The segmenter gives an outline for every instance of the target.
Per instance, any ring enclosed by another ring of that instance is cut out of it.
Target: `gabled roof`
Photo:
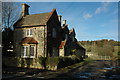
[[[26,26],[37,25],[45,25],[48,20],[48,19],[50,15],[50,13],[43,13],[39,14],[27,15],[22,19],[21,23],[22,21],[21,25],[22,23],[22,26]]]
[[[75,31],[75,29],[73,27],[70,31],[69,29],[69,34],[74,33],[76,36]]]
[[[55,10],[56,12],[56,9],[51,10],[53,11],[47,13],[43,13],[37,14],[27,15],[24,17],[23,17],[14,24],[14,26],[18,27],[17,26],[17,25],[24,26],[33,26],[42,25],[46,25],[49,19]]]
[[[85,50],[85,48],[81,46],[77,41],[76,43],[76,49]]]
[[[38,44],[38,43],[34,38],[30,37],[26,37],[22,39],[20,43],[23,44]]]
[[[61,28],[64,32],[69,33],[69,31],[68,24],[65,24],[65,25],[61,27]]]

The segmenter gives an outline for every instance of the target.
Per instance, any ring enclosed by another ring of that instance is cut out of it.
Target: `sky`
[[[87,41],[87,40],[91,41],[92,40],[109,39],[118,40],[118,3],[116,2],[25,2],[30,6],[29,10],[30,12],[28,13],[32,14],[36,14],[40,13],[51,12],[53,8],[56,8],[58,15],[60,15],[62,16],[62,20],[67,20],[67,22],[69,29],[70,29],[74,28],[76,33],[76,37],[78,41],[82,41],[83,40]]]

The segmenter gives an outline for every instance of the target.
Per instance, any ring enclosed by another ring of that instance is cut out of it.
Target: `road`
[[[111,67],[111,62],[109,61],[95,61],[91,62],[83,66],[80,66],[67,73],[59,75],[59,76],[56,77],[58,78],[62,78],[66,80],[66,79],[77,80],[120,80],[120,68],[118,69],[112,66]],[[119,69],[119,73],[118,71]]]
[[[72,67],[67,68],[67,70],[62,69],[57,71],[53,71],[41,70],[31,70],[31,73],[29,69],[29,72],[26,71],[25,73],[25,70],[19,71],[16,72],[21,72],[21,73],[16,74],[16,75],[14,74],[13,76],[12,72],[10,77],[10,74],[8,74],[4,73],[3,76],[3,80],[5,79],[6,80],[6,79],[11,80],[46,80],[44,79],[49,80],[47,79],[51,80],[49,79],[54,80],[118,80],[120,79],[119,75],[120,77],[120,71],[117,70],[120,70],[120,68],[118,69],[114,68],[116,67],[111,67],[110,62],[108,61],[92,61],[85,65],[77,65],[77,66],[73,68],[74,67],[70,68]]]

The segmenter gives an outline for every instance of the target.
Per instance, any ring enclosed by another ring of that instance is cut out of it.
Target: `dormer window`
[[[27,29],[27,36],[32,36],[33,34],[33,33],[32,29]]]

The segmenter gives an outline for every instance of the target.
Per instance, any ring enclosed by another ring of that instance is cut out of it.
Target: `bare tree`
[[[2,2],[2,29],[9,28],[13,28],[13,24],[19,19],[20,15],[20,6],[18,2]]]
[[[20,3],[16,2],[2,2],[2,47],[3,45],[2,52],[4,53],[8,53],[8,50],[12,48],[13,42],[13,29],[14,31],[13,27],[14,23],[20,18]]]

